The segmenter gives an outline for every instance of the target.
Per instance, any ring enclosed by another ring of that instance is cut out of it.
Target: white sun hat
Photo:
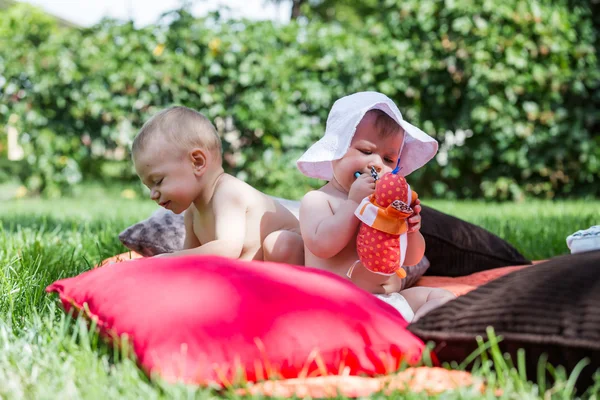
[[[421,167],[434,157],[438,149],[438,142],[420,129],[404,120],[401,113],[393,101],[382,93],[374,92],[358,92],[339,99],[334,103],[327,120],[325,135],[308,149],[297,161],[297,166],[302,173],[309,177],[330,181],[333,177],[332,161],[342,158],[348,150],[358,124],[369,110],[378,109],[384,112],[396,121],[405,131],[404,143],[400,155],[400,174],[405,176]]]

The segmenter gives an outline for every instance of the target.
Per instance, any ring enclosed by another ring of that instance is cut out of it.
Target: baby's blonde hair
[[[173,106],[161,111],[156,114],[143,125],[133,142],[132,149],[133,156],[139,151],[144,149],[153,139],[159,135],[183,150],[187,150],[197,147],[207,150],[216,156],[220,162],[222,155],[222,146],[221,141],[216,129],[209,119],[200,113],[184,106]]]

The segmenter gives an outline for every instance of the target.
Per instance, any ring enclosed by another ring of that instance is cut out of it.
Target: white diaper
[[[375,294],[376,297],[380,299],[394,307],[403,317],[406,321],[410,323],[414,317],[414,313],[407,301],[400,293],[395,292],[390,294]]]
[[[568,236],[566,240],[567,241],[567,245],[571,251],[572,254],[577,253],[591,251],[600,249],[600,225],[595,225],[597,226],[592,226],[588,229],[578,231]]]

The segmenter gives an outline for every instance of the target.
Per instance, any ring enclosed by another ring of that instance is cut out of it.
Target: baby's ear
[[[203,149],[199,148],[195,148],[189,151],[189,156],[193,164],[194,171],[198,173],[203,173],[205,168],[207,165],[207,160],[206,155]]]

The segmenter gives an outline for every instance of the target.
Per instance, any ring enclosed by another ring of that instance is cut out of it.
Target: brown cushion
[[[434,310],[410,326],[410,330],[425,341],[435,341],[436,351],[441,361],[462,361],[476,349],[476,336],[486,337],[486,327],[494,327],[495,334],[503,337],[500,345],[501,351],[510,353],[515,364],[517,349],[525,349],[528,378],[534,380],[540,355],[546,352],[549,361],[553,366],[562,365],[569,371],[584,357],[589,357],[592,367],[585,368],[579,381],[580,390],[590,384],[593,372],[600,366],[600,251],[558,257],[506,275],[476,289]]]
[[[425,275],[446,276],[462,276],[485,270],[507,266],[532,264],[509,243],[488,231],[480,227],[426,206],[422,205],[422,226],[421,231],[427,244],[425,254],[431,265]]]

